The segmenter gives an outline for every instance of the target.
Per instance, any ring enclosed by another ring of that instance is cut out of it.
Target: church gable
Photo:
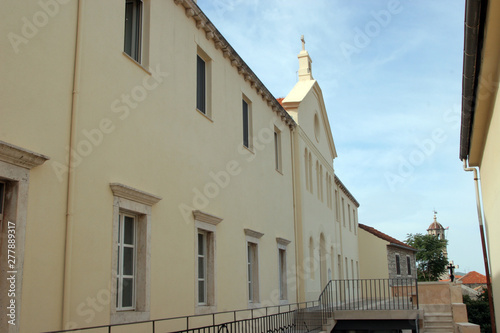
[[[327,161],[332,161],[337,155],[325,106],[321,89],[319,85],[312,75],[312,61],[308,53],[305,49],[305,42],[302,35],[302,49],[298,56],[299,62],[299,80],[294,87],[282,102],[282,104],[287,111],[298,124],[301,131],[307,137],[306,141],[308,141],[316,147]]]

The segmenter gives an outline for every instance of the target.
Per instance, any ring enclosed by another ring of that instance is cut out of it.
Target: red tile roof
[[[384,233],[383,233],[372,227],[359,223],[359,228],[360,228],[376,236],[377,237],[389,242],[393,245],[396,245],[404,247],[410,250],[416,251],[418,250],[413,247],[409,246],[409,245],[398,240]]]
[[[283,106],[282,101],[285,99],[281,97],[282,98],[277,98],[277,100],[280,104],[281,105]]]
[[[458,280],[460,281],[464,284],[486,284],[486,276],[479,273],[475,271],[471,271],[461,278]]]

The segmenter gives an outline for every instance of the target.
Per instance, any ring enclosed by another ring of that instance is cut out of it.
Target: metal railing
[[[143,332],[202,333],[297,333],[306,333],[321,328],[321,318],[306,314],[319,312],[319,301],[305,302],[231,311],[227,311],[205,314],[167,318],[129,323],[104,325],[46,332],[44,333],[53,333],[74,332],[97,333],[112,332],[117,333],[123,331]]]
[[[321,307],[323,322],[332,316],[333,311],[352,310],[414,310],[418,309],[418,283],[416,279],[412,278],[397,278],[393,279],[364,279],[342,280],[330,280],[318,299]]]

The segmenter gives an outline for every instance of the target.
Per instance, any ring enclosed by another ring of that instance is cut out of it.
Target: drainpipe
[[[83,8],[83,0],[78,0],[77,7],[77,15],[75,45],[74,65],[72,97],[70,120],[69,148],[68,157],[67,195],[66,209],[65,238],[63,283],[62,316],[61,329],[65,329],[65,325],[69,322],[70,314],[71,270],[72,272],[71,263],[72,259],[73,235],[74,188],[75,180],[75,172],[71,154],[76,150],[76,127],[79,96],[81,58],[81,43]]]
[[[478,171],[476,167],[467,167],[466,159],[463,159],[464,169],[466,171],[473,171],[474,175],[475,188],[477,209],[479,226],[482,246],[484,263],[486,275],[488,297],[489,303],[491,322],[492,332],[496,333],[496,325],[494,308],[492,288],[490,276],[490,273],[488,257],[486,245],[484,229],[482,215],[482,206],[480,198],[479,189],[479,182]]]

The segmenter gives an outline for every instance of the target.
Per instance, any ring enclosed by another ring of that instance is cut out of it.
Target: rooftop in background
[[[372,227],[359,223],[359,227],[364,230],[376,236],[377,237],[389,242],[391,246],[392,245],[400,246],[416,252],[418,250],[413,247],[390,236],[384,233],[383,233]]]
[[[458,279],[458,281],[460,281],[464,284],[486,284],[486,276],[479,273],[475,271],[471,271],[464,276]]]

